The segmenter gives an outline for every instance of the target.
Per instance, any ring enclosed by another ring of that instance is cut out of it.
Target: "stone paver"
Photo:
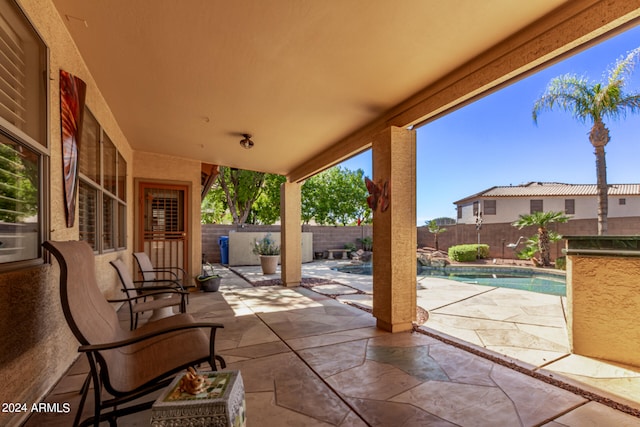
[[[617,370],[613,377],[602,378],[599,373],[602,369],[611,371],[612,366],[603,361],[591,360],[591,364],[578,364],[580,373],[567,372],[569,363],[562,360],[572,361],[575,356],[570,354],[565,317],[567,298],[510,289],[505,289],[423,276],[417,276],[417,300],[419,306],[429,311],[429,319],[421,329],[451,336],[502,355],[508,360],[516,360],[577,380],[586,385],[593,386],[603,394],[617,396],[626,402],[630,401],[640,407],[640,373],[637,369],[622,374]],[[372,310],[372,276],[336,272],[333,268],[348,263],[344,261],[325,261],[303,264],[303,276],[321,278],[346,284],[350,287],[364,290],[365,295],[347,293],[336,296],[337,301],[368,310]]]
[[[220,321],[226,326],[218,332],[217,349],[227,360],[229,369],[241,369],[245,385],[248,426],[290,425],[301,426],[538,426],[640,426],[639,418],[591,400],[584,393],[574,393],[555,381],[543,380],[524,370],[511,368],[477,352],[483,346],[452,344],[452,339],[433,329],[434,336],[413,332],[391,334],[377,329],[370,313],[304,288],[287,289],[280,286],[253,287],[226,270],[221,292],[192,294],[188,308],[198,319]],[[554,308],[541,309],[538,297],[522,298],[522,304],[490,312],[491,293],[464,287],[458,308],[449,283],[447,289],[446,314],[440,314],[437,307],[424,330],[448,324],[451,332],[464,331],[490,343],[493,348],[509,347],[509,339],[515,331],[518,339],[512,346],[520,351],[529,350],[526,346],[556,348],[546,352],[547,357],[557,357],[539,372],[555,375],[560,371],[576,380],[591,377],[604,385],[613,376],[638,390],[638,372],[622,367],[615,368],[590,359],[574,359],[561,350],[563,337],[556,326],[521,323],[524,319],[510,312],[537,312],[543,316],[553,316]],[[25,426],[69,425],[73,412],[67,415],[32,417]],[[78,381],[63,381],[65,387],[51,393],[48,401],[62,401],[77,393]],[[148,424],[150,410],[117,420],[122,427]],[[476,326],[464,326],[464,309],[476,295],[484,308],[473,313],[480,318],[467,317],[467,323]],[[496,292],[493,302],[503,304],[508,301],[503,292]],[[261,280],[261,274],[244,271],[243,276]],[[640,402],[636,395],[626,394],[629,405]],[[71,371],[82,379],[87,366]],[[344,299],[371,295],[344,295]],[[618,383],[619,393],[624,393],[624,384]],[[330,279],[331,269],[321,273]],[[315,275],[322,270],[314,266]],[[127,321],[124,311],[121,320]]]

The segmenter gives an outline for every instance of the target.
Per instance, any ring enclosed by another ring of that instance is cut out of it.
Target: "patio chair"
[[[101,421],[109,421],[110,425],[115,425],[116,418],[150,408],[155,400],[121,406],[165,387],[171,382],[176,373],[190,366],[208,362],[213,370],[217,370],[216,360],[223,370],[226,366],[224,359],[214,353],[216,330],[224,326],[218,323],[196,322],[190,314],[180,314],[145,324],[132,332],[121,327],[115,309],[103,296],[97,282],[93,249],[85,241],[54,242],[44,242],[43,247],[54,255],[60,267],[60,295],[62,307],[67,323],[80,344],[78,351],[86,355],[90,366],[90,372],[81,390],[82,394],[74,425],[78,424],[91,383],[94,391],[94,414],[80,424],[98,426]],[[103,399],[103,390],[111,395]]]
[[[171,280],[174,280],[179,288],[183,290],[187,288],[195,288],[195,286],[186,284],[185,281],[188,277],[186,271],[179,267],[171,267],[155,268],[152,263],[148,255],[144,252],[135,252],[133,255],[136,261],[145,286],[153,285],[156,282],[166,280],[163,278],[158,278],[159,274],[168,275]],[[187,303],[188,301],[188,294],[187,296]]]
[[[142,281],[133,281],[129,272],[128,267],[119,259],[110,262],[117,272],[122,286],[122,291],[127,294],[127,298],[116,300],[109,300],[109,302],[127,302],[130,314],[130,330],[137,329],[139,314],[147,311],[151,311],[155,314],[159,313],[162,309],[168,309],[170,314],[172,314],[172,307],[178,306],[181,314],[186,312],[185,296],[189,293],[176,288],[176,282],[169,280],[165,281],[165,286],[136,286],[136,284],[142,284]],[[154,283],[162,283],[159,280]]]

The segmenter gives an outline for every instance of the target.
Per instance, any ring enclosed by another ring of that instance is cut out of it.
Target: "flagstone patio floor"
[[[339,273],[330,268],[340,261],[309,263],[302,267],[307,287],[255,286],[272,284],[280,275],[263,276],[258,267],[217,268],[223,276],[220,292],[191,294],[188,310],[198,319],[220,322],[226,326],[218,335],[216,351],[225,357],[229,369],[241,370],[245,385],[248,427],[259,426],[640,426],[640,370],[569,354],[563,298],[527,292],[463,284],[440,279],[418,277],[418,305],[428,311],[429,319],[412,332],[390,334],[377,329],[370,313],[372,285],[371,277]],[[81,358],[48,396],[48,402],[70,402],[71,414],[33,414],[25,426],[70,426],[79,399],[78,391],[87,373],[86,362]],[[149,425],[150,410],[118,419],[120,426]],[[121,311],[122,325],[128,326],[127,312]]]

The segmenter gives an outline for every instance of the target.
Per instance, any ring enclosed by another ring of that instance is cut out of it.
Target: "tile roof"
[[[529,183],[516,186],[495,186],[483,191],[454,202],[454,204],[459,204],[463,202],[478,198],[495,197],[533,197],[556,196],[597,196],[597,188],[596,184],[571,184],[551,182],[529,182]],[[609,196],[628,195],[640,195],[640,184],[609,184]]]

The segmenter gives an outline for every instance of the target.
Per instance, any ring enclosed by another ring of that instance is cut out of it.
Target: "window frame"
[[[18,30],[28,32],[34,37],[33,41],[37,46],[36,52],[29,59],[33,61],[37,59],[39,76],[36,91],[37,102],[32,113],[37,115],[35,121],[40,142],[27,131],[21,129],[0,116],[0,133],[10,141],[31,151],[38,157],[38,194],[37,201],[38,205],[37,236],[38,240],[36,257],[27,259],[5,262],[0,262],[0,272],[14,271],[41,265],[49,261],[49,255],[42,250],[41,243],[49,239],[50,233],[50,156],[50,88],[50,83],[48,77],[50,73],[50,51],[49,47],[40,33],[23,10],[19,3],[14,0],[5,0],[0,12],[4,12],[6,7],[10,8],[20,19],[16,24],[22,27]],[[27,85],[31,84],[35,85],[34,81],[27,81]]]
[[[93,233],[95,240],[94,253],[101,254],[127,250],[127,222],[126,218],[127,206],[127,161],[88,106],[85,105],[85,119],[89,118],[95,121],[97,133],[96,135],[97,161],[95,165],[99,170],[95,172],[90,170],[92,176],[96,176],[99,182],[94,181],[92,177],[83,172],[79,172],[79,181],[96,192],[95,209],[95,229]],[[108,170],[113,172],[114,176],[110,178],[107,177],[107,168],[105,164],[107,157],[105,148],[108,143],[108,150],[113,149],[113,171],[110,166]],[[109,236],[105,236],[105,227],[109,220]],[[82,227],[83,216],[79,215],[79,227]],[[109,215],[105,215],[105,209],[111,205]],[[122,176],[124,186],[119,186],[119,180]],[[81,157],[80,162],[90,160]],[[107,179],[111,179],[111,185],[107,185]],[[125,170],[124,175],[120,174],[121,169]],[[124,169],[119,163],[124,162]],[[123,191],[123,195],[117,194]],[[84,145],[88,141],[83,141]]]
[[[575,215],[575,199],[565,199],[565,211],[564,213],[568,215]]]
[[[536,212],[544,212],[544,200],[542,199],[530,199],[530,207],[529,211],[530,214],[534,214]],[[534,208],[534,204],[538,204],[539,202],[540,208],[539,210]]]
[[[483,200],[483,215],[497,215],[497,201],[496,199],[493,199],[489,200]]]

